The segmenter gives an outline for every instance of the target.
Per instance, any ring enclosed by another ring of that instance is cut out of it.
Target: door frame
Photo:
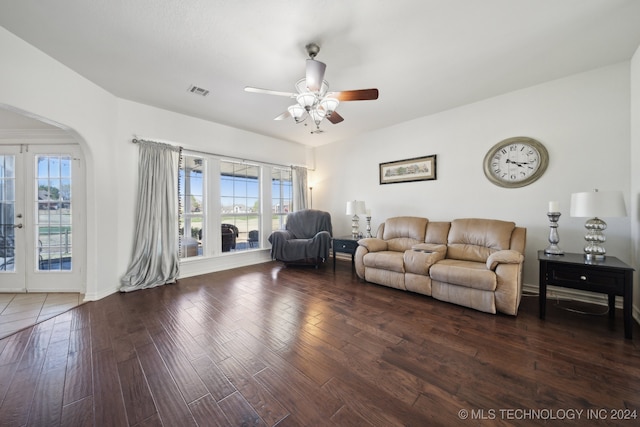
[[[0,145],[0,149],[12,147],[18,147],[17,152],[22,168],[20,180],[22,184],[21,190],[23,222],[23,236],[20,252],[16,243],[16,258],[19,253],[23,254],[23,264],[24,285],[21,289],[15,288],[4,288],[1,292],[69,292],[86,293],[86,256],[87,232],[85,220],[86,199],[85,168],[81,146],[75,142],[55,141],[49,142],[4,142]],[[35,224],[35,217],[38,213],[34,208],[33,204],[37,202],[36,186],[34,185],[35,169],[35,157],[39,154],[69,154],[72,159],[72,184],[73,188],[72,215],[73,232],[72,237],[72,271],[60,270],[43,271],[37,269],[37,258],[35,254],[37,243]]]

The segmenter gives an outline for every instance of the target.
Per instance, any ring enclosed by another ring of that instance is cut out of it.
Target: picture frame
[[[387,184],[408,182],[432,180],[437,180],[436,169],[436,165],[437,155],[430,155],[395,161],[382,163],[379,164],[379,172],[380,184]]]

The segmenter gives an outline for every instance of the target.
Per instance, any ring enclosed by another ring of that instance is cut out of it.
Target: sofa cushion
[[[491,254],[496,251],[510,249],[511,236],[515,227],[515,223],[505,221],[485,219],[457,219],[451,222],[451,227],[448,238],[448,247],[447,258],[480,262],[484,263]]]
[[[403,258],[403,252],[389,251],[382,251],[378,252],[367,253],[363,258],[364,267],[388,270],[401,273],[405,273]]]
[[[429,221],[426,232],[425,241],[426,243],[441,244],[446,245],[448,240],[448,236],[451,224],[451,222],[443,222]]]
[[[388,250],[403,252],[411,248],[415,244],[424,242],[428,220],[429,219],[416,217],[394,217],[386,220],[383,232],[382,239],[388,242]]]
[[[432,279],[437,281],[476,289],[492,291],[496,290],[497,278],[495,272],[488,270],[485,263],[470,261],[448,259],[444,259],[431,266],[429,273]]]

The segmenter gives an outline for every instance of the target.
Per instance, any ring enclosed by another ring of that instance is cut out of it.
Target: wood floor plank
[[[267,368],[254,376],[289,412],[302,419],[305,425],[313,425],[318,423],[322,420],[326,420],[338,411],[343,404],[341,401],[328,393],[324,392],[301,373],[295,370],[291,370],[285,375],[275,373],[271,368]]]
[[[80,400],[75,401],[63,407],[61,418],[61,426],[87,427],[94,426],[94,411],[93,413],[94,405],[93,399],[91,396]]]
[[[47,348],[47,352],[43,366],[34,394],[33,403],[30,409],[28,426],[55,426],[60,425],[64,392],[64,385],[66,370],[69,345],[68,332],[66,340],[59,340],[50,343]],[[65,334],[59,331],[57,331],[57,339]],[[70,322],[66,322],[66,330],[69,331]],[[52,341],[56,335],[55,330],[52,334]]]
[[[118,372],[129,425],[134,425],[142,422],[157,413],[146,379],[138,360],[137,358],[130,358],[118,363]]]
[[[372,427],[372,424],[353,411],[347,406],[343,406],[331,417],[330,421],[338,426],[368,427]]]
[[[20,362],[13,362],[15,363],[0,365],[0,402],[3,402],[10,386],[12,382],[17,368]]]
[[[231,425],[240,426],[266,426],[265,422],[260,417],[254,409],[239,392],[235,392],[218,403]]]
[[[66,405],[79,400],[83,400],[92,395],[93,391],[93,379],[92,364],[91,341],[90,329],[87,324],[84,328],[73,329],[70,334],[69,351],[67,355],[67,364],[64,388],[63,404]]]
[[[107,425],[115,427],[124,426],[128,425],[127,417],[122,395],[118,373],[117,362],[111,349],[106,349],[93,354],[94,378],[93,396],[95,419],[96,425]]]
[[[623,339],[621,309],[612,318],[568,312],[562,304],[598,312],[602,307],[572,302],[548,303],[546,320],[539,320],[537,296],[524,296],[517,317],[484,313],[418,295],[365,282],[356,277],[348,260],[338,260],[335,273],[332,268],[285,267],[279,262],[270,262],[181,279],[176,284],[130,293],[117,293],[82,306],[0,340],[0,425],[124,426],[253,425],[279,426],[381,426],[556,425],[548,420],[520,420],[488,415],[501,408],[522,409],[624,409],[640,411],[640,340]],[[565,420],[563,426],[632,425],[634,420],[584,419]],[[640,327],[634,323],[634,336],[640,336]]]
[[[300,399],[301,391],[296,387],[270,369],[267,368],[255,376],[262,386],[272,395],[277,396],[278,402],[291,414],[284,419],[289,421],[293,418],[299,421],[299,425],[313,425],[319,422],[323,417],[317,409],[315,405],[305,399]],[[339,405],[335,410],[339,409]]]
[[[271,394],[246,371],[232,356],[220,363],[220,368],[225,372],[226,376],[236,389],[240,392],[256,411],[263,420],[269,425],[275,425],[290,414],[278,401],[275,397]]]
[[[160,417],[164,425],[196,426],[196,423],[178,387],[174,381],[161,356],[153,344],[147,344],[137,349],[139,358]]]
[[[254,341],[261,341],[248,331],[243,328],[242,333],[236,332],[236,338],[223,344],[228,353],[234,356],[239,363],[248,371],[252,374],[262,371],[267,366],[260,355],[258,350],[255,346]],[[272,347],[268,347],[268,343],[260,343],[267,348],[270,352]],[[254,346],[254,350],[250,349]]]
[[[227,397],[238,390],[236,388],[229,379],[211,359],[207,356],[202,356],[202,357],[191,362],[194,368],[211,396],[217,401],[219,401]]]
[[[214,398],[210,395],[207,395],[202,398],[189,404],[190,410],[199,426],[222,427],[227,427],[231,425],[231,423],[222,410]]]
[[[384,391],[379,389],[360,377],[349,374],[341,378],[334,378],[322,386],[322,390],[343,402],[350,410],[373,425],[378,426],[429,425],[426,418],[414,414],[410,406],[399,401]]]
[[[19,362],[27,345],[29,342],[33,327],[29,327],[1,340],[4,343],[2,351],[0,354],[0,366],[8,364],[12,364]]]
[[[53,326],[53,321],[47,321],[34,326],[31,331],[31,335],[22,355],[11,383],[0,408],[0,420],[8,425],[16,425],[21,426],[26,424],[29,418],[29,412],[32,404],[38,381],[46,357],[46,353]]]
[[[154,343],[166,366],[182,394],[185,401],[190,403],[205,396],[208,392],[200,377],[182,350],[182,347],[173,342],[169,335],[166,331],[162,331],[152,336]]]

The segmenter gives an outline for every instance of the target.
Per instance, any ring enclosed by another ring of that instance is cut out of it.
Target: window
[[[180,185],[179,195],[181,208],[180,217],[181,258],[199,256],[203,256],[204,238],[203,228],[206,220],[205,207],[204,158],[190,155],[183,155],[182,164],[179,175]]]
[[[293,194],[292,171],[290,167],[273,165],[265,166],[250,163],[246,161],[219,158],[214,155],[186,151],[183,155],[179,178],[180,217],[179,222],[181,242],[180,258],[185,259],[196,257],[213,257],[223,254],[261,249],[263,237],[272,231],[285,228],[287,214],[292,210]]]
[[[220,161],[220,168],[221,224],[222,252],[240,251],[259,247],[260,223],[261,216],[260,197],[260,167],[255,165],[226,161]]]
[[[287,214],[292,210],[292,172],[290,168],[272,168],[272,230],[277,230],[285,228]]]

